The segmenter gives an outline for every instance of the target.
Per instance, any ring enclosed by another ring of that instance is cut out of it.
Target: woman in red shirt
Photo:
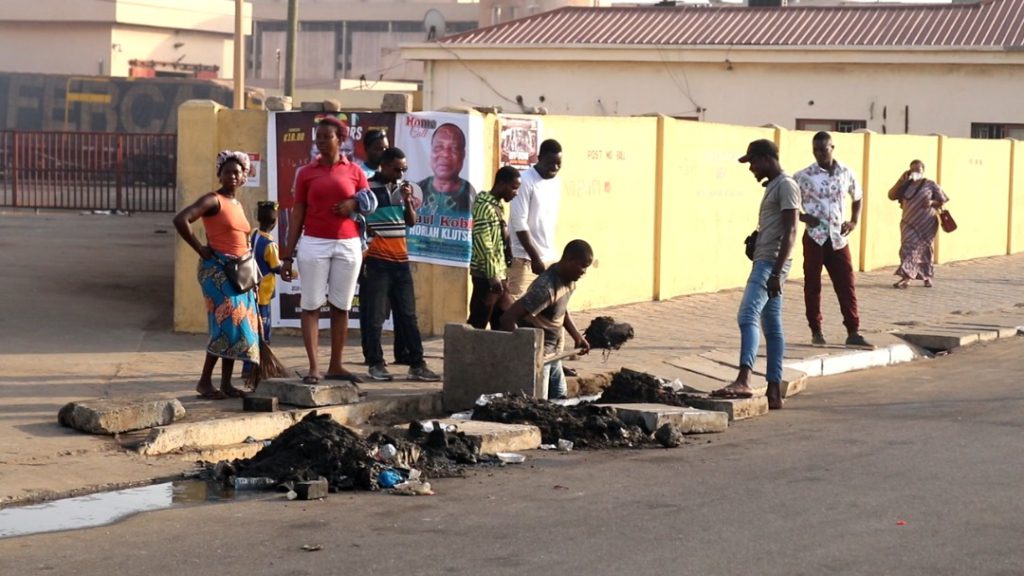
[[[346,380],[356,384],[361,380],[342,367],[342,353],[347,336],[348,316],[362,262],[362,252],[358,225],[351,216],[359,211],[356,192],[368,188],[368,182],[362,170],[341,153],[341,144],[348,136],[349,128],[335,117],[327,116],[321,120],[316,130],[315,142],[320,154],[315,160],[298,171],[295,183],[295,200],[286,242],[281,252],[282,278],[289,282],[293,279],[292,263],[296,260],[301,281],[301,326],[304,344],[309,362],[309,371],[302,381],[309,384],[318,383],[321,377],[317,359],[320,308],[329,304],[331,331],[331,357],[324,379]]]
[[[256,293],[253,289],[240,294],[227,279],[223,267],[224,261],[241,257],[249,251],[248,236],[251,230],[243,208],[235,193],[243,185],[250,167],[249,156],[242,152],[222,151],[217,158],[217,172],[221,187],[204,195],[176,215],[173,222],[179,234],[200,257],[198,277],[207,308],[210,338],[207,348],[205,361],[196,390],[201,397],[207,399],[224,399],[230,397],[242,397],[244,393],[232,385],[231,380],[235,359],[259,364],[259,332]],[[205,245],[198,240],[190,225],[201,217],[208,241]],[[218,359],[222,361],[221,383],[219,391],[212,385],[212,373]]]

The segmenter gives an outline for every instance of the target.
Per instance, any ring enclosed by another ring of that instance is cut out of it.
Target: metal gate
[[[126,134],[108,133],[0,131],[0,206],[102,210],[167,212],[175,209],[176,161],[177,136],[173,134]]]

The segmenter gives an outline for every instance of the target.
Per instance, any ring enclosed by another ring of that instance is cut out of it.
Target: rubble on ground
[[[474,408],[472,419],[477,420],[513,424],[532,424],[541,430],[542,442],[546,444],[557,444],[559,440],[570,440],[576,448],[588,448],[633,447],[649,442],[649,437],[636,426],[628,426],[619,419],[612,408],[600,407],[586,402],[573,406],[565,406],[526,396],[522,393],[516,393],[508,396],[492,398],[485,405]]]
[[[239,460],[219,469],[218,474],[225,481],[236,478],[271,478],[277,486],[326,478],[331,491],[348,490],[378,490],[378,477],[383,470],[397,470],[408,476],[411,470],[418,470],[432,478],[462,476],[465,466],[491,460],[479,454],[479,441],[457,432],[448,431],[439,426],[433,426],[431,432],[424,432],[422,424],[415,422],[411,425],[408,439],[396,437],[377,431],[363,439],[353,430],[334,421],[329,414],[319,414],[314,411],[282,433],[252,458]]]
[[[600,402],[613,404],[620,403],[655,403],[676,406],[687,406],[683,398],[672,389],[665,386],[664,381],[657,377],[649,374],[627,369],[623,369],[613,375],[612,382],[602,393]]]

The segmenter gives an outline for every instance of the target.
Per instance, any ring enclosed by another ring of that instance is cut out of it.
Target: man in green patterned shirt
[[[485,329],[489,321],[492,329],[497,328],[501,314],[512,302],[501,304],[502,300],[509,300],[506,278],[505,246],[507,234],[501,202],[510,202],[516,196],[521,182],[518,170],[510,166],[504,166],[497,171],[492,191],[478,194],[472,208],[473,227],[472,232],[472,253],[470,267],[472,290],[468,323],[476,329]]]

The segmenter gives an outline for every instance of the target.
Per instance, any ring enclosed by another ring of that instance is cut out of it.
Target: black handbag
[[[754,230],[751,234],[746,237],[744,241],[745,247],[745,253],[748,258],[753,261],[759,230]]]
[[[227,259],[217,258],[221,265],[228,280],[238,293],[243,293],[252,290],[257,286],[260,280],[260,275],[258,266],[253,251],[253,243],[250,237],[249,250],[245,255],[238,257],[227,257]]]

